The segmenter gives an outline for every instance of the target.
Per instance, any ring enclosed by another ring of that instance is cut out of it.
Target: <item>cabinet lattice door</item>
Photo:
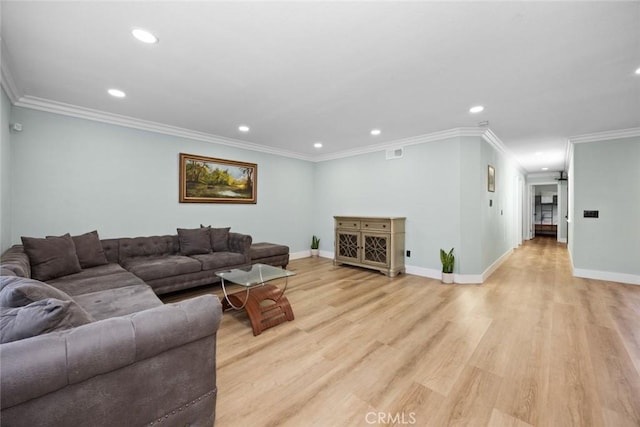
[[[363,257],[366,262],[378,263],[384,266],[389,266],[388,255],[389,251],[388,244],[389,240],[387,236],[363,235],[364,239],[363,249],[364,251]]]
[[[338,233],[338,257],[343,258],[358,259],[359,255],[358,253],[359,247],[358,238],[358,234],[346,233]]]

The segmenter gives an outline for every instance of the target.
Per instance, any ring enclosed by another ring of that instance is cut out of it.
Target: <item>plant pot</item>
[[[453,273],[444,273],[443,271],[442,276],[442,283],[447,284],[451,284],[453,283],[454,275]]]
[[[311,249],[311,256],[314,257],[318,257],[319,255],[319,249]]]

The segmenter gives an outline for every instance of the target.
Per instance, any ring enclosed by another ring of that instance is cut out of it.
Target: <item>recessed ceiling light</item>
[[[379,129],[374,129],[370,131],[371,135],[376,136],[381,134],[381,130]]]
[[[314,142],[314,147],[317,148],[322,148],[323,144],[320,142],[316,142],[315,144]]]
[[[547,167],[543,167],[542,169],[541,167],[541,170],[546,171],[550,168]]]
[[[123,98],[126,96],[125,92],[122,91],[118,89],[115,89],[111,88],[113,89],[108,89],[108,93],[112,96],[118,98]]]
[[[483,111],[484,109],[484,107],[480,105],[472,107],[471,107],[469,111],[471,113],[478,113]]]
[[[250,130],[249,126],[245,125],[240,125],[238,128],[239,131],[242,132],[248,132]]]
[[[636,69],[635,72],[636,75],[640,75],[640,67]]]
[[[150,44],[154,44],[158,42],[158,38],[147,30],[137,28],[132,30],[132,35],[138,40],[144,43]]]

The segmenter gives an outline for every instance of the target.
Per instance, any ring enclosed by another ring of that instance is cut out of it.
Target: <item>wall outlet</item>
[[[408,250],[406,252],[406,257],[410,257],[411,256],[411,252],[412,251]]]

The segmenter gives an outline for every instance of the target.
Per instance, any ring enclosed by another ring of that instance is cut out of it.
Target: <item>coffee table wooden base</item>
[[[281,290],[275,286],[267,284],[250,289],[248,297],[246,291],[238,292],[227,296],[228,300],[223,299],[223,310],[234,308],[229,303],[238,306],[242,306],[246,301],[245,308],[251,323],[254,337],[258,335],[264,330],[284,322],[294,320],[294,315],[288,299],[283,295]]]

